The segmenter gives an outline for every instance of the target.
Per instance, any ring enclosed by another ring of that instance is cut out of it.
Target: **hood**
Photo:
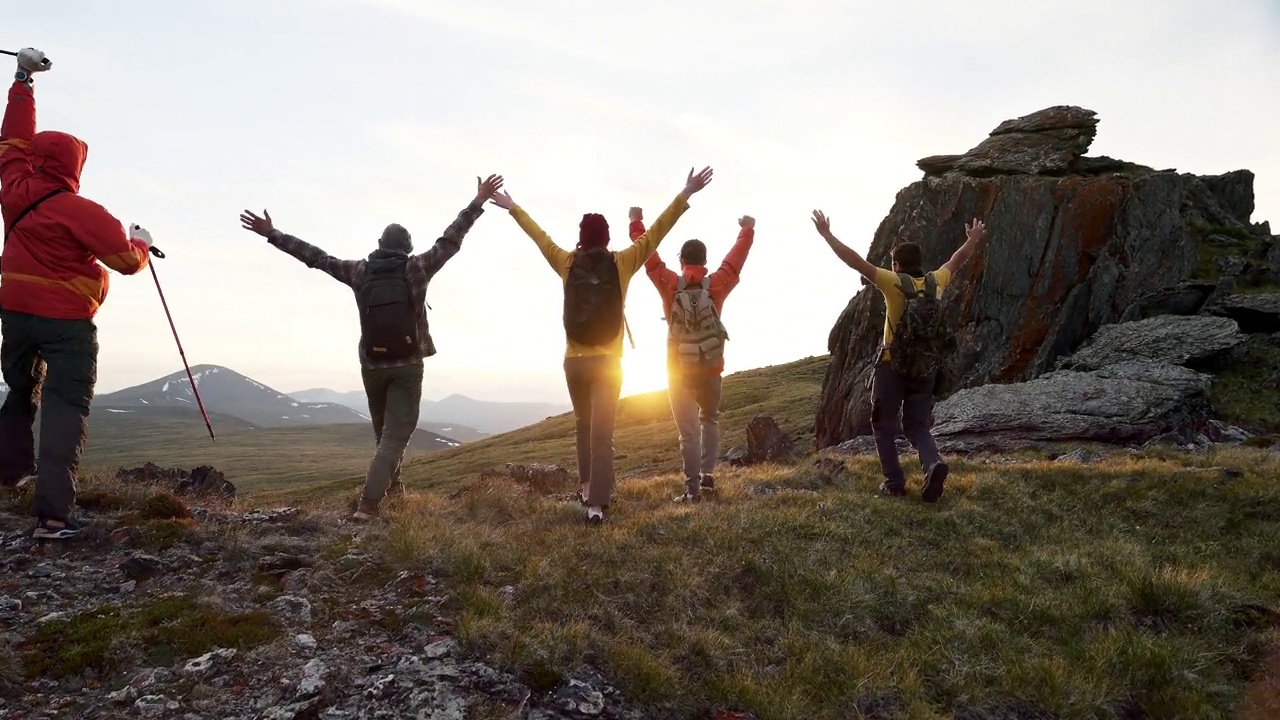
[[[368,270],[374,272],[379,272],[394,269],[405,265],[408,260],[408,254],[398,251],[383,249],[380,248],[370,253],[367,258],[366,265]]]
[[[701,282],[708,274],[708,268],[703,265],[692,265],[690,266],[685,266],[682,271],[682,275],[685,279],[687,285],[693,285]]]
[[[86,143],[72,135],[56,131],[44,131],[35,134],[31,147],[32,163],[36,173],[53,181],[74,193],[79,191],[80,176],[87,158],[88,148]]]

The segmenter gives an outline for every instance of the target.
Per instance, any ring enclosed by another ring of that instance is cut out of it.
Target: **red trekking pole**
[[[154,262],[148,264],[174,337],[188,377],[193,392],[212,441],[216,441],[211,424],[200,397],[196,383],[193,377],[169,310],[155,270]],[[160,259],[165,258],[165,254],[153,245],[149,250],[151,254]]]

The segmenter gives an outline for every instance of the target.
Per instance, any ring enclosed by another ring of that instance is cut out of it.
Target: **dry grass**
[[[638,700],[668,704],[677,717],[725,707],[753,710],[762,718],[867,717],[940,717],[1014,707],[1076,718],[1145,717],[1221,717],[1242,702],[1247,680],[1265,655],[1280,593],[1280,489],[1274,484],[1280,465],[1273,453],[1239,448],[1192,456],[1170,452],[1114,457],[1089,465],[1044,462],[957,463],[947,494],[938,506],[874,497],[879,475],[873,458],[850,459],[846,476],[834,482],[808,466],[771,466],[724,474],[717,499],[692,507],[675,505],[676,475],[626,481],[604,528],[584,527],[579,509],[502,481],[477,482],[453,496],[411,495],[397,513],[386,543],[396,563],[438,572],[449,585],[461,640],[547,684],[582,660],[596,663]],[[772,495],[753,494],[755,485],[782,488]]]

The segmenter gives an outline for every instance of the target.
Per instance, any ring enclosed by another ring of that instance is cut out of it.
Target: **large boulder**
[[[1269,333],[1280,332],[1280,293],[1260,293],[1258,294],[1238,294],[1226,296],[1212,303],[1209,312],[1232,320],[1245,330],[1252,333]]]
[[[1207,233],[1255,234],[1239,216],[1250,204],[1252,175],[1238,172],[1210,178],[1151,169],[1105,158],[1083,158],[1094,131],[1093,111],[1060,106],[1004,123],[984,143],[963,156],[921,160],[927,176],[900,191],[892,208],[875,232],[867,256],[872,263],[887,268],[891,247],[905,241],[920,243],[927,267],[940,267],[963,242],[965,223],[978,216],[986,221],[988,242],[958,274],[944,297],[945,312],[956,322],[960,349],[947,365],[941,396],[985,384],[1026,382],[1056,369],[1058,360],[1076,351],[1098,329],[1121,319],[1201,312],[1214,287],[1195,284],[1202,269],[1200,243]],[[827,340],[831,357],[815,423],[816,446],[827,447],[869,432],[870,391],[866,382],[875,362],[884,316],[884,303],[877,289],[864,284],[839,317]]]
[[[1228,360],[1231,352],[1247,340],[1236,321],[1223,317],[1166,315],[1143,320],[1102,326],[1074,355],[1059,362],[1059,367],[1076,370],[1093,370],[1134,360],[1146,359],[1169,364],[1193,367],[1220,366]]]

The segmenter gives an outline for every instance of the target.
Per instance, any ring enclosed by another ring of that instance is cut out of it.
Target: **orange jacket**
[[[66,133],[48,131],[37,133],[33,87],[16,80],[9,90],[8,102],[0,132],[0,211],[7,231],[21,212],[50,191],[60,188],[67,191],[49,198],[24,217],[9,234],[0,257],[0,308],[56,319],[92,319],[109,293],[108,273],[96,261],[123,274],[132,275],[147,267],[148,251],[145,243],[129,239],[122,224],[100,205],[78,195],[79,179],[88,151],[86,143]]]
[[[741,272],[753,243],[754,228],[741,228],[737,240],[718,269],[710,274],[709,294],[717,313],[722,313],[724,302],[728,295],[739,283]],[[680,275],[667,267],[655,251],[645,262],[645,268],[648,276],[658,291],[663,305],[664,317],[668,316],[677,291]],[[688,285],[697,284],[707,277],[708,270],[707,266],[687,266],[681,271]],[[645,232],[643,221],[631,221],[629,231],[633,241]],[[722,363],[715,372],[723,372]]]

